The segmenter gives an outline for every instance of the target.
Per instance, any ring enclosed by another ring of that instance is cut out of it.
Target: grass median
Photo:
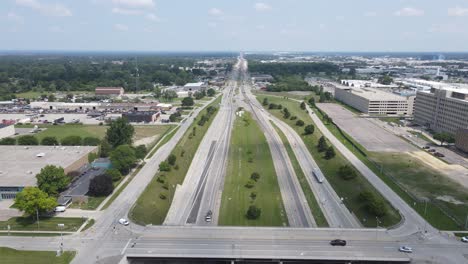
[[[77,231],[86,220],[86,218],[74,218],[52,217],[43,217],[39,219],[39,224],[31,217],[13,217],[6,221],[0,221],[0,230],[8,230],[9,225],[11,231],[73,231],[71,232]],[[59,228],[57,224],[64,224],[64,228]]]
[[[66,264],[71,262],[75,256],[76,252],[66,251],[59,257],[56,256],[56,252],[52,251],[32,251],[18,250],[10,248],[4,247],[0,247],[0,262],[6,264],[22,264],[26,263],[43,264]]]
[[[267,97],[270,103],[281,104],[283,108],[287,107],[292,116],[298,118],[293,120],[284,118],[283,113],[279,110],[270,110],[268,111],[289,125],[299,134],[322,171],[338,195],[342,198],[344,203],[351,212],[359,219],[363,226],[368,227],[374,227],[378,226],[385,227],[396,225],[400,222],[401,216],[367,180],[367,179],[356,170],[356,177],[347,181],[338,174],[340,167],[347,165],[353,167],[351,163],[346,159],[342,155],[339,151],[335,151],[337,156],[331,159],[326,159],[323,152],[319,152],[317,148],[318,141],[322,134],[316,127],[313,135],[304,135],[304,127],[296,125],[297,120],[305,121],[305,125],[314,124],[312,120],[305,110],[301,110],[299,102],[271,96],[258,96],[257,99],[263,103],[263,98]],[[372,193],[374,197],[384,201],[386,212],[384,216],[378,218],[367,209],[366,205],[360,198],[360,194],[365,191]]]
[[[174,149],[171,154],[175,155],[176,159],[176,163],[169,172],[157,172],[154,177],[136,202],[129,214],[130,219],[136,223],[143,225],[151,224],[155,225],[159,225],[163,223],[166,216],[175,193],[175,189],[178,184],[182,184],[189,167],[200,143],[215,117],[217,110],[203,126],[197,125],[202,115],[206,115],[207,109],[203,109],[194,121]],[[221,97],[218,97],[215,101],[208,106],[217,107],[221,101]],[[194,133],[193,128],[196,128]]]
[[[268,143],[263,133],[255,120],[253,120],[248,112],[244,112],[241,118],[236,116],[231,138],[228,161],[220,211],[219,224],[229,226],[288,226],[288,221],[284,208],[275,170]],[[250,205],[254,205],[261,209],[261,213],[259,217],[251,220],[246,217],[246,213]],[[253,172],[259,173],[260,178],[255,181],[250,179]],[[245,186],[250,182],[252,187]],[[255,197],[251,194],[255,192]]]

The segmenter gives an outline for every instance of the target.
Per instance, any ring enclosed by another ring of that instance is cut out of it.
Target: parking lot
[[[384,152],[405,152],[418,150],[416,148],[398,137],[378,126],[366,118],[362,118],[355,115],[352,112],[337,104],[329,103],[318,103],[317,106],[328,115],[329,115],[338,126],[369,151]]]

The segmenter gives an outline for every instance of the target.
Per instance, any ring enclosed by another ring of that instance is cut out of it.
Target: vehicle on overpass
[[[406,246],[401,246],[399,249],[400,252],[408,253],[412,253],[413,251],[414,250],[410,247]]]
[[[347,243],[346,240],[338,239],[334,239],[336,240],[332,240],[330,243],[330,245],[335,246],[346,246]]]

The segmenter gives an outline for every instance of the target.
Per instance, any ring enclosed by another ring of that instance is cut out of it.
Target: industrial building
[[[462,151],[468,153],[468,128],[464,128],[466,129],[458,129],[455,136],[455,146]]]
[[[414,122],[418,124],[426,127],[436,132],[447,132],[455,135],[459,129],[464,129],[468,128],[468,89],[441,85],[440,88],[433,87],[429,90],[418,91],[417,93],[414,110]]]
[[[16,197],[16,193],[21,191],[24,187],[37,186],[36,176],[42,168],[48,165],[53,165],[62,167],[66,173],[77,170],[88,163],[88,154],[92,152],[98,152],[97,146],[74,146],[70,147],[42,146],[0,146],[0,164],[2,164],[0,171],[0,200],[5,199],[12,199]]]
[[[13,125],[0,124],[0,139],[13,136],[15,133],[15,129]]]
[[[413,113],[414,96],[406,97],[372,88],[366,88],[342,86],[337,86],[335,89],[335,99],[344,103],[364,113],[371,115],[412,115]]]
[[[96,87],[95,91],[95,95],[98,96],[114,96],[119,97],[123,95],[124,93],[124,88],[122,87]]]
[[[149,123],[155,123],[160,114],[160,112],[146,111],[148,112],[138,112],[134,111],[136,112],[130,112],[124,113],[123,112],[122,117],[127,118],[130,123],[142,123],[140,122]]]
[[[398,85],[392,84],[387,85],[379,83],[374,81],[366,80],[341,80],[341,84],[347,86],[361,88],[376,88],[389,89],[393,89],[398,88]]]
[[[36,109],[55,110],[96,110],[100,105],[100,103],[75,103],[55,102],[51,102],[40,101],[36,102],[31,102],[30,105],[32,109]]]
[[[203,82],[198,82],[196,83],[188,83],[184,85],[184,90],[187,91],[198,91],[207,88],[207,85]]]

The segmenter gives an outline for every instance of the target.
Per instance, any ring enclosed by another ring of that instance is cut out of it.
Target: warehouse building
[[[122,87],[96,87],[95,91],[95,95],[98,96],[112,96],[119,97],[123,95],[124,93],[124,88]]]
[[[15,129],[13,125],[0,124],[0,139],[13,136],[15,133]]]
[[[413,113],[414,96],[406,97],[372,88],[349,87],[341,86],[337,86],[335,89],[335,99],[344,103],[364,113],[371,115],[412,115]]]
[[[31,108],[35,109],[54,110],[70,110],[74,111],[83,110],[89,111],[87,110],[95,110],[99,108],[100,107],[100,103],[76,103],[54,102],[46,102],[41,101],[37,102],[31,102],[30,104]]]
[[[16,193],[21,191],[24,187],[37,186],[36,176],[42,168],[48,165],[53,165],[62,167],[66,173],[77,170],[88,163],[88,154],[92,152],[97,153],[98,149],[96,146],[80,146],[66,147],[44,146],[0,146],[0,164],[3,164],[0,168],[0,200],[5,199],[15,199]]]
[[[188,83],[184,85],[184,90],[187,91],[199,91],[208,87],[207,86],[204,82],[198,82],[196,83]]]
[[[464,129],[468,128],[468,88],[458,88],[443,86],[445,87],[437,88],[434,87],[429,90],[419,91],[418,90],[416,98],[414,116],[414,122],[418,124],[426,127],[436,132],[446,132],[455,135],[459,129]]]
[[[455,136],[455,146],[462,151],[468,153],[468,128],[464,129],[458,129]]]
[[[123,112],[122,117],[127,118],[127,120],[131,123],[155,123],[160,114],[160,112],[146,111],[148,112],[133,111],[135,112],[130,112],[124,113]]]

